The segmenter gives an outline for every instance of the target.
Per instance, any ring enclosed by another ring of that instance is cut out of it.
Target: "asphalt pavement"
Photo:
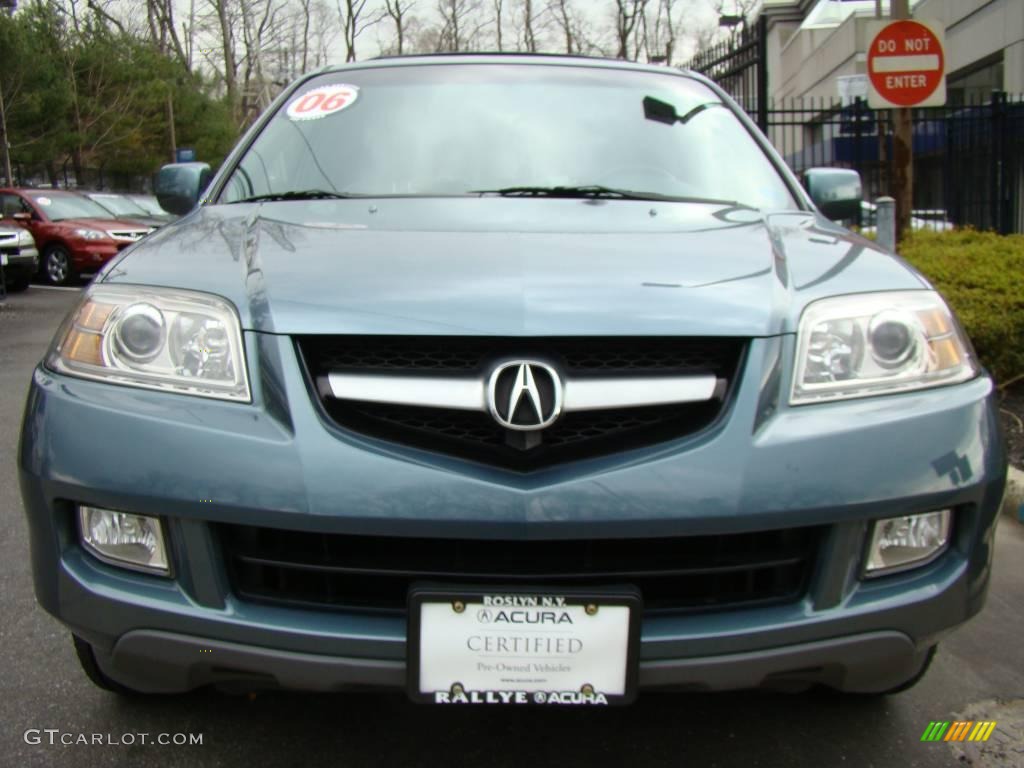
[[[998,529],[993,581],[985,611],[943,643],[928,676],[911,691],[893,697],[867,698],[826,693],[788,695],[752,692],[696,695],[644,694],[634,707],[611,710],[440,709],[415,706],[400,695],[313,695],[281,693],[234,697],[208,690],[184,696],[123,699],[94,688],[79,669],[67,632],[37,606],[32,593],[25,522],[16,480],[15,452],[22,409],[31,373],[78,293],[32,286],[27,293],[12,295],[0,307],[0,640],[3,663],[0,693],[0,766],[287,766],[344,768],[459,765],[499,768],[512,765],[605,766],[878,766],[921,767],[967,765],[1024,768],[1024,527],[1005,516]],[[930,720],[991,719],[999,723],[988,744],[977,747],[919,741]],[[202,744],[179,746],[153,744],[160,734],[201,734]]]

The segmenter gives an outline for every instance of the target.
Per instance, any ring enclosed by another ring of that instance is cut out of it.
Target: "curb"
[[[1001,509],[1002,513],[1010,517],[1016,521],[1024,523],[1024,472],[1010,465],[1008,471],[1006,489]]]

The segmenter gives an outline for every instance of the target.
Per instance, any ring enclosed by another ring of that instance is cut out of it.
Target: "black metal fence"
[[[1024,98],[996,92],[987,99],[965,104],[913,110],[914,195],[913,206],[917,223],[937,221],[1006,233],[1024,232]],[[797,99],[767,105],[765,132],[793,170],[799,172],[814,166],[847,167],[861,172],[867,200],[889,194],[892,165],[893,123],[890,110],[870,110],[862,99],[844,106],[839,100]]]
[[[753,24],[745,25],[734,39],[721,42],[698,53],[683,67],[703,74],[713,80],[732,96],[755,120],[764,131],[768,123],[768,76],[766,63],[767,59],[767,18],[762,14]]]
[[[43,165],[24,164],[15,162],[12,168],[15,186],[25,186],[92,189],[125,192],[149,192],[153,186],[150,175],[113,171],[99,167],[82,167],[80,176],[76,174],[69,161],[59,165],[54,164],[48,168]]]

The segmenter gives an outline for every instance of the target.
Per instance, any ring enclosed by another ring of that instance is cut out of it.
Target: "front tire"
[[[64,286],[69,284],[75,277],[71,256],[67,248],[61,245],[52,245],[47,248],[43,256],[41,270],[44,280],[51,285]]]

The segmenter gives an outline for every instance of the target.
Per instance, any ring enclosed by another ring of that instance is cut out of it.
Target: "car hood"
[[[111,283],[171,286],[220,294],[236,304],[245,329],[286,334],[340,333],[474,335],[670,335],[763,336],[793,331],[803,305],[824,295],[928,287],[926,282],[904,263],[865,240],[812,213],[795,211],[766,215],[741,207],[705,204],[594,200],[481,198],[391,199],[208,205],[152,234],[106,268],[101,279]]]

